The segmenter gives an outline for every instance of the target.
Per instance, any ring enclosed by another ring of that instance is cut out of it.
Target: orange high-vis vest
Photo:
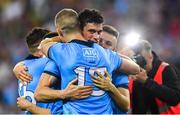
[[[170,106],[166,104],[166,103],[162,101],[157,98],[155,99],[156,101],[156,105],[157,103],[158,109],[160,114],[180,114],[180,103],[175,106]],[[162,85],[162,73],[165,67],[169,65],[168,64],[164,62],[162,62],[158,69],[154,78],[154,82],[155,81],[160,85]],[[169,77],[171,77],[170,75]]]
[[[132,98],[133,86],[133,81],[130,77],[129,79],[129,83],[128,87],[129,85],[130,98],[130,110],[128,112],[129,114],[132,113]]]
[[[180,114],[180,103],[175,106],[170,106],[166,104],[166,103],[162,101],[157,98],[155,98],[157,106],[158,106],[159,113],[162,114]],[[162,85],[162,73],[165,67],[169,65],[170,64],[168,64],[164,62],[162,62],[158,69],[154,78],[154,82],[155,81],[160,85]],[[133,86],[134,88],[133,84],[133,80],[129,78],[129,89],[131,96],[132,96]],[[130,113],[132,110],[132,97],[130,99],[131,104],[130,102]]]

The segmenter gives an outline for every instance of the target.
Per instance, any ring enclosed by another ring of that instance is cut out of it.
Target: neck
[[[33,53],[32,54],[32,55],[40,58],[41,57],[43,57],[37,52]]]
[[[69,40],[66,42],[69,42],[75,39],[84,41],[88,41],[80,34],[82,33],[77,32],[73,33],[72,33],[65,36],[65,39]]]

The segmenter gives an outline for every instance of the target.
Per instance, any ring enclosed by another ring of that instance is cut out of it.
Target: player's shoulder
[[[97,49],[98,49],[98,51],[105,53],[107,53],[109,49],[106,49],[101,46],[98,44],[94,44],[94,48]]]
[[[46,57],[43,57],[38,59],[41,60],[45,62],[48,62],[50,59]]]
[[[61,55],[59,54],[63,54],[58,52],[63,52],[65,48],[65,43],[55,43],[57,44],[53,44],[48,50],[48,58],[51,53]]]
[[[117,52],[113,51],[110,49],[105,49],[106,53],[110,56],[119,56],[119,54]]]
[[[64,50],[65,49],[69,49],[71,47],[75,47],[76,45],[72,43],[55,43],[57,44],[53,44],[50,48],[51,49],[59,51],[61,51],[61,49]]]
[[[56,63],[52,60],[48,58],[47,63],[47,65],[56,65]]]
[[[40,57],[38,57],[34,56],[30,54],[23,60],[25,61],[23,61],[25,65],[27,65],[31,63],[34,63],[37,59],[38,61]]]
[[[56,43],[54,44],[49,48],[56,48],[61,47],[65,44],[58,42],[60,43]]]
[[[37,65],[41,65],[41,66],[46,64],[49,60],[49,58],[45,57],[40,57],[42,58],[33,59],[30,61],[26,63],[30,63],[28,64],[34,66]]]

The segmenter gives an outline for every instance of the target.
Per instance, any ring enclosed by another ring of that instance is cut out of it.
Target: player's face
[[[102,32],[102,24],[91,23],[87,23],[84,27],[82,32],[82,36],[83,35],[85,39],[90,40],[97,43],[99,40],[100,36]]]
[[[104,48],[115,50],[116,48],[117,41],[116,37],[108,33],[103,31],[100,37],[99,44]]]

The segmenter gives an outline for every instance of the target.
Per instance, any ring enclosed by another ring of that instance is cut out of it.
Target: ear
[[[148,57],[152,60],[150,61],[153,61],[153,55],[154,54],[150,53],[150,57]]]
[[[59,35],[60,30],[61,29],[57,26],[56,25],[56,30]]]
[[[63,36],[62,31],[60,27],[61,26],[56,26],[56,30],[59,36]]]

